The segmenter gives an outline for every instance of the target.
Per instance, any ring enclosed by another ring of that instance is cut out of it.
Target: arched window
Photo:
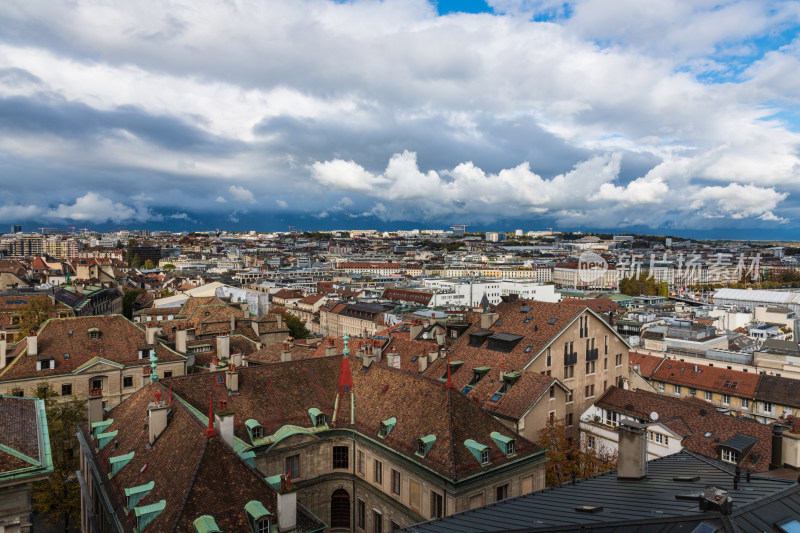
[[[348,492],[343,489],[339,489],[334,491],[331,497],[331,528],[350,528],[350,497]]]

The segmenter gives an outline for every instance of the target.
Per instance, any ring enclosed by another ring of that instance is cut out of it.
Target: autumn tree
[[[45,406],[54,471],[48,479],[35,483],[32,492],[33,506],[42,515],[46,524],[51,527],[63,527],[65,532],[69,532],[80,520],[80,488],[75,472],[80,469],[80,451],[76,435],[79,425],[86,421],[86,402],[73,397],[65,402],[59,402],[59,396],[48,383],[42,382],[36,386],[36,396],[45,401]]]
[[[142,266],[142,268],[147,270],[151,270],[155,268],[155,266],[152,260],[151,259],[147,259]]]
[[[20,319],[18,325],[19,332],[17,336],[21,339],[28,335],[32,331],[36,331],[46,320],[57,315],[56,306],[49,296],[43,295],[32,297],[25,306],[20,310]]]
[[[546,426],[539,431],[539,445],[545,448],[548,461],[546,465],[546,483],[548,487],[556,486],[576,478],[584,478],[602,472],[616,468],[617,459],[616,453],[605,450],[596,450],[581,443],[579,438],[569,436],[564,419],[557,419],[553,418],[548,420]]]
[[[303,339],[311,337],[311,333],[306,327],[302,320],[291,313],[287,312],[284,315],[286,325],[290,331],[291,336],[296,339]]]

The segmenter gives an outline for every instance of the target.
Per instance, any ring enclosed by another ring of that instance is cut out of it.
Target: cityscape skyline
[[[86,0],[67,4],[43,1],[4,3],[0,45],[0,168],[8,185],[0,198],[0,223],[45,226],[139,227],[186,230],[222,227],[276,231],[291,225],[311,229],[469,225],[476,230],[510,228],[656,233],[697,238],[791,238],[799,220],[800,156],[798,11],[792,2],[656,3],[647,10],[621,2],[547,2],[309,1],[238,5],[213,2],[99,6]]]

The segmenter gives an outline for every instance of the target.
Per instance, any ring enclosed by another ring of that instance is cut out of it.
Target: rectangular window
[[[349,447],[345,446],[333,446],[333,469],[347,469],[349,466]]]
[[[382,533],[382,515],[378,510],[373,509],[373,533]]]
[[[656,433],[655,436],[655,442],[659,444],[663,444],[663,435],[661,434]]]
[[[658,386],[659,392],[665,392],[665,384],[663,383],[659,383]]]
[[[604,423],[613,427],[618,427],[618,413],[614,411],[604,410]]]
[[[567,427],[568,426],[570,427],[573,426],[573,413],[568,413],[566,416]]]
[[[590,384],[592,385],[587,385],[585,388],[585,397],[588,398],[593,397],[595,394],[594,388],[594,384]]]
[[[555,387],[553,386],[551,386],[549,390],[549,398],[552,400],[556,399],[555,398]]]
[[[362,475],[365,475],[365,452],[359,450],[357,453],[358,461],[358,473]]]
[[[590,375],[595,373],[595,361],[591,361],[586,363],[586,375]]]
[[[564,379],[570,379],[574,377],[574,366],[570,365],[564,367]]]
[[[62,388],[61,393],[62,396],[68,396],[72,395],[72,384],[66,383],[68,384],[62,384]]]
[[[738,455],[735,451],[727,449],[722,449],[722,453],[721,457],[723,462],[726,462],[736,464],[738,461]]]
[[[587,436],[587,448],[590,449],[594,449],[595,447],[595,437],[593,436]]]
[[[741,401],[741,405],[742,409],[749,409],[749,400],[745,398],[744,397]]]
[[[608,335],[605,335],[604,338],[604,354],[607,355],[608,353]]]
[[[706,401],[712,401],[713,397],[713,393],[709,391],[705,391],[704,395]]]
[[[441,518],[443,515],[443,496],[435,491],[431,491],[431,518]]]
[[[92,389],[102,389],[102,379],[93,379],[92,382]]]
[[[770,402],[762,402],[762,411],[765,413],[772,414],[773,410],[773,404]]]
[[[496,487],[496,501],[500,501],[508,498],[508,493],[509,485],[505,484],[500,486]]]
[[[622,366],[622,354],[620,353],[615,356],[615,362],[617,367]]]
[[[366,506],[364,501],[360,499],[357,499],[357,526],[362,529],[365,529],[365,524]]]
[[[123,379],[123,386],[124,388],[128,388],[133,387],[133,376],[124,376]]]
[[[382,484],[382,462],[375,460],[374,463],[373,481],[378,484]]]
[[[171,371],[165,371],[164,374],[164,378],[171,378],[173,376],[173,372]]]
[[[696,390],[695,388],[690,388],[689,390],[689,394],[692,396],[696,396],[697,391]]]
[[[681,394],[681,386],[679,385],[674,385],[674,390],[675,394]]]
[[[566,403],[573,403],[573,393],[570,389],[570,391],[567,395],[567,398]]]
[[[300,458],[299,454],[290,456],[285,458],[285,472],[290,474],[291,478],[295,479],[300,477]]]
[[[400,497],[401,491],[401,475],[399,471],[392,469],[391,473],[392,477],[392,493]]]
[[[606,356],[604,359],[604,370],[607,370],[608,368],[608,359]]]
[[[723,394],[722,397],[722,404],[725,405],[729,405],[730,403],[730,395],[726,394]]]

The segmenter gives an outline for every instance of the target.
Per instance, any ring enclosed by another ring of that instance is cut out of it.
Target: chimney
[[[101,387],[96,389],[90,389],[88,400],[88,417],[89,428],[93,422],[94,423],[103,421],[104,417],[104,413],[102,397],[102,391]]]
[[[618,480],[640,480],[645,478],[647,474],[647,444],[646,433],[647,425],[631,421],[620,421],[619,428],[618,469]]]
[[[282,315],[278,314],[276,314],[277,329],[279,330],[283,328],[283,319]]]
[[[231,360],[232,364],[236,367],[238,367],[242,366],[243,358],[243,354],[237,352],[231,355]]]
[[[226,443],[232,448],[234,447],[234,412],[230,409],[228,409],[226,400],[219,400],[219,409],[215,414],[215,426],[217,433],[222,439]]]
[[[445,333],[443,329],[439,328],[440,329],[437,329],[436,337],[436,341],[438,345],[443,346],[445,345]]]
[[[230,333],[232,334],[234,331],[236,327],[236,318],[235,313],[232,313],[230,317]]]
[[[366,352],[365,351],[365,346],[363,345],[357,349],[355,353],[356,357],[357,357],[363,360]]]
[[[187,349],[186,345],[187,339],[187,330],[183,329],[178,329],[176,332],[176,351],[182,354],[186,354]]]
[[[239,373],[233,365],[229,365],[225,375],[226,384],[226,388],[231,392],[238,392],[239,388]]]
[[[259,330],[259,324],[257,320],[251,320],[251,326],[257,336],[260,335]]]
[[[35,333],[31,332],[27,337],[27,357],[34,357],[38,356],[38,339]]]
[[[410,340],[414,340],[420,335],[423,330],[423,326],[420,321],[414,321],[410,327]]]
[[[168,419],[167,421],[168,406],[167,402],[161,402],[161,392],[155,392],[155,401],[149,404],[148,409],[148,413],[149,443],[152,445],[155,441],[163,432],[167,428]]]
[[[281,362],[286,362],[292,360],[291,345],[288,341],[283,341],[283,348],[280,354],[280,358]]]
[[[249,312],[248,305],[247,301],[243,300],[240,303],[241,309],[243,312],[245,318],[249,317]]]
[[[218,359],[223,360],[229,359],[230,355],[230,337],[226,335],[221,335],[217,337],[217,348],[216,350]]]
[[[426,355],[423,353],[421,357],[427,357],[428,361],[428,363],[432,363],[438,359],[439,355],[439,351],[431,351]]]
[[[0,339],[0,370],[4,368],[7,364],[7,341],[4,334]]]
[[[151,345],[151,346],[156,344],[156,338],[159,328],[154,326],[146,326],[146,344]]]
[[[711,510],[716,511],[724,515],[730,515],[732,511],[732,501],[728,496],[728,491],[719,487],[712,485],[707,485],[699,499],[699,509],[704,512]],[[734,485],[738,485],[738,479],[735,479]],[[737,467],[737,477],[739,476]]]
[[[387,356],[387,366],[399,369],[401,368],[401,356],[397,352],[396,346],[392,346],[391,350]]]
[[[496,322],[499,317],[498,313],[485,313],[480,315],[481,322],[480,325],[481,329],[488,329]]]
[[[420,355],[419,355],[417,360],[418,364],[418,371],[421,373],[425,371],[427,369],[428,365],[428,354],[427,356],[424,352]]]
[[[362,361],[362,365],[365,367],[369,367],[374,361],[372,353],[372,344],[366,344],[359,351],[361,353]]]
[[[292,489],[291,485],[286,486],[282,479],[282,485],[281,489],[277,491],[277,503],[278,525],[278,531],[283,532],[293,530],[297,528],[297,491]]]
[[[371,347],[371,351],[373,358],[375,362],[380,362],[382,354],[383,349],[382,345],[383,341],[380,339],[373,339],[373,346]]]
[[[325,347],[325,355],[328,356],[332,356],[337,354],[337,351],[334,339],[332,338],[328,338],[327,343]]]

